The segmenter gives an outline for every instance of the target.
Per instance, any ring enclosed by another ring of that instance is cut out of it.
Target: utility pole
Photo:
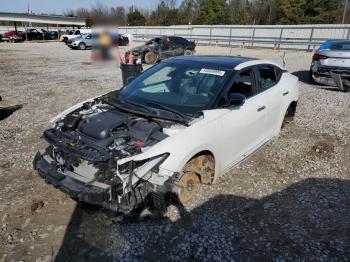
[[[348,0],[345,0],[344,9],[343,13],[342,24],[346,23],[345,22],[345,19],[347,11],[347,8]]]

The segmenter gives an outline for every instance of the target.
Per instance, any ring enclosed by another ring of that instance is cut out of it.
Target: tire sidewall
[[[144,59],[146,64],[154,64],[156,63],[158,58],[157,54],[151,51],[150,51],[146,53],[144,57],[146,58]],[[148,61],[147,57],[151,55],[155,56],[154,57],[154,59],[150,61]]]
[[[193,51],[189,49],[186,49],[184,53],[185,56],[189,56],[193,55]]]
[[[86,45],[84,43],[80,43],[79,46],[78,46],[80,50],[85,50],[86,49]]]

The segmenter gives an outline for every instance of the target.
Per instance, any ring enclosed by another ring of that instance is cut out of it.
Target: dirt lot
[[[0,261],[108,261],[260,261],[265,260],[272,261],[350,261],[350,93],[345,94],[328,87],[311,85],[307,81],[307,72],[310,62],[311,53],[292,51],[286,51],[287,68],[300,78],[300,100],[295,121],[284,128],[279,138],[211,186],[203,186],[197,197],[186,207],[169,207],[167,219],[121,224],[115,223],[113,215],[100,209],[79,205],[62,193],[48,185],[32,171],[32,160],[37,150],[45,148],[45,142],[40,139],[43,130],[51,125],[47,122],[56,114],[80,101],[121,87],[121,75],[116,61],[108,65],[90,64],[90,51],[71,51],[62,43],[22,44],[0,44],[0,96],[15,99],[24,106],[0,123]],[[281,63],[282,52],[270,50],[246,50],[199,46],[196,54],[213,54],[240,55],[270,59]]]

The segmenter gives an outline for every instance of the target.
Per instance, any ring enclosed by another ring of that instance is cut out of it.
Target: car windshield
[[[343,50],[346,51],[344,50],[350,51],[350,41],[346,41],[342,42],[335,42],[330,45],[330,49],[333,50],[341,50],[339,51]]]
[[[204,66],[191,66],[168,62],[163,62],[151,68],[125,86],[119,93],[119,98],[123,99],[126,103],[131,103],[163,110],[170,111],[165,109],[172,109],[173,111],[180,112],[185,115],[189,115],[208,108],[208,107],[220,91],[225,81],[231,72],[227,70],[220,70]]]

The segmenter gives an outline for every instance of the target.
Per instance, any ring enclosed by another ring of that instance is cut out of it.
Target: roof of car
[[[218,55],[212,56],[199,56],[195,55],[197,56],[180,56],[167,59],[166,61],[184,64],[190,65],[189,64],[195,65],[193,64],[199,64],[205,66],[209,66],[221,68],[233,69],[238,65],[249,61],[256,60],[258,59],[253,58],[244,57],[236,56],[216,56]]]

